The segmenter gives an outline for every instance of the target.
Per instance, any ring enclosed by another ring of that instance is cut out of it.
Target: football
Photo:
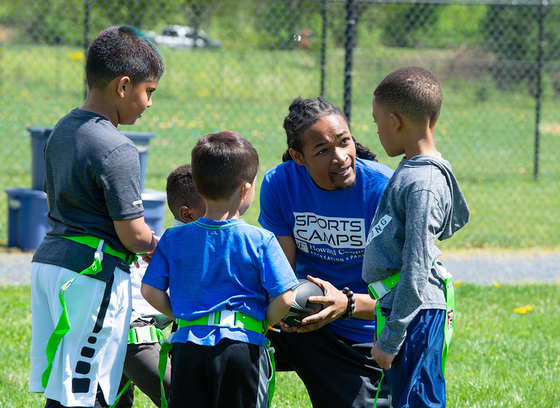
[[[297,327],[302,326],[301,320],[322,310],[323,306],[322,304],[308,302],[308,298],[311,296],[323,296],[324,294],[322,289],[314,283],[306,279],[299,279],[299,283],[293,288],[293,302],[291,308],[283,319],[287,326],[293,326]]]

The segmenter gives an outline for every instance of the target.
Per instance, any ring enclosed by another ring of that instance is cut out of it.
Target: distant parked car
[[[172,47],[203,48],[219,48],[223,45],[219,41],[208,38],[207,34],[202,30],[199,29],[195,34],[194,28],[188,26],[174,25],[166,27],[162,34],[158,34],[153,32],[147,32],[146,35],[157,45],[162,45]]]

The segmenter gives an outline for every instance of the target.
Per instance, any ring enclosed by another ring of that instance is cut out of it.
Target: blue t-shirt
[[[327,191],[316,186],[305,167],[291,160],[277,166],[266,173],[260,189],[260,212],[259,221],[262,226],[277,236],[293,236],[297,246],[296,267],[298,278],[305,278],[308,274],[328,281],[341,290],[346,286],[356,293],[367,293],[367,286],[361,277],[363,257],[368,230],[383,192],[393,172],[389,167],[376,162],[356,158],[356,185],[350,189]],[[375,329],[374,321],[354,318],[345,321],[338,319],[329,324],[330,329],[338,335],[357,342],[370,342]]]
[[[265,320],[265,315],[270,299],[278,296],[298,283],[290,265],[274,235],[268,231],[248,224],[240,219],[221,221],[200,218],[195,222],[179,227],[168,229],[160,239],[142,282],[161,290],[168,290],[174,317],[186,320],[194,320],[210,313],[226,310],[238,311],[260,321]],[[201,345],[214,346],[223,338],[258,345],[266,345],[266,338],[261,334],[243,329],[204,326],[187,326],[179,329],[173,336],[172,343],[184,343],[188,341]]]

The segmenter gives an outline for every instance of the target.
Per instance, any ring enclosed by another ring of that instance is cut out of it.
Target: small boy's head
[[[128,76],[134,85],[147,81],[158,81],[164,73],[164,66],[161,56],[153,44],[142,32],[135,28],[127,26],[112,26],[100,32],[89,46],[86,64],[86,76],[89,89],[104,90],[113,79],[122,76]]]
[[[379,84],[374,92],[374,103],[389,113],[393,113],[404,117],[413,123],[422,124],[427,124],[429,128],[434,128],[440,113],[442,101],[442,92],[438,81],[434,74],[426,69],[419,67],[413,66],[398,69],[386,76]]]
[[[246,183],[253,185],[258,171],[259,161],[257,152],[250,142],[243,138],[237,132],[223,131],[222,132],[209,134],[199,139],[192,151],[192,169],[194,183],[199,194],[205,199],[218,201],[229,200],[238,189]]]
[[[197,192],[193,181],[191,165],[186,164],[179,167],[168,175],[166,189],[168,205],[175,219],[186,223],[194,221],[205,214],[206,204],[204,200]]]

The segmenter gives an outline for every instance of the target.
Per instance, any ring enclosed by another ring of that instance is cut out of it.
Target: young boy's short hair
[[[253,183],[258,171],[259,161],[258,154],[254,147],[237,133],[229,131],[209,134],[200,138],[193,149],[191,162],[194,183],[199,194],[206,199],[217,200],[228,200],[244,182]]]
[[[387,111],[399,113],[403,115],[410,120],[417,123],[427,123],[431,126],[434,126],[439,116],[442,102],[442,92],[438,81],[434,74],[428,70],[417,66],[399,68],[386,76],[377,87],[374,92],[374,96],[376,103]]]
[[[176,220],[180,218],[179,210],[182,206],[186,206],[190,208],[198,207],[203,199],[196,190],[193,179],[192,172],[192,168],[190,164],[184,164],[171,172],[167,178],[166,192],[167,196],[168,206]]]
[[[103,89],[115,78],[121,76],[129,76],[133,84],[149,81],[158,80],[164,74],[164,65],[160,54],[153,44],[142,32],[134,27],[122,26],[113,26],[101,31],[89,46],[86,62],[86,77],[89,89]]]

